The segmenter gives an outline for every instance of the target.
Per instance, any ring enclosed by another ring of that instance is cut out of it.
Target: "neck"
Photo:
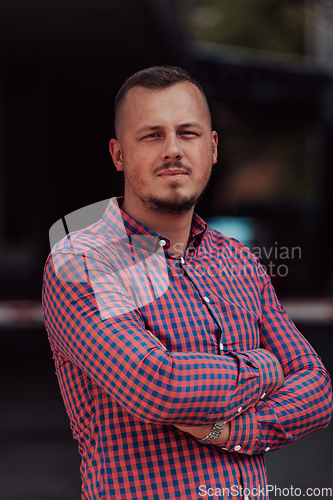
[[[167,238],[170,242],[170,246],[171,252],[177,255],[182,255],[188,244],[194,208],[182,214],[161,214],[155,211],[150,210],[147,206],[140,204],[132,204],[125,197],[121,209],[131,217],[145,226]]]

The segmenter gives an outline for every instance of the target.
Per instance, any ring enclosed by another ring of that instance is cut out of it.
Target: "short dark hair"
[[[205,100],[209,112],[208,102],[202,87],[187,71],[179,67],[165,65],[163,66],[155,66],[144,69],[135,73],[126,80],[117,93],[115,100],[115,132],[119,131],[119,123],[120,111],[121,109],[127,94],[131,88],[138,86],[148,89],[157,89],[155,90],[166,88],[181,82],[187,81],[192,83],[199,89]]]

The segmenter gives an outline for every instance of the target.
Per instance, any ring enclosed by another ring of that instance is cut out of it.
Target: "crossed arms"
[[[277,449],[311,431],[320,429],[328,425],[332,409],[330,378],[320,359],[291,322],[278,302],[269,282],[262,292],[261,301],[263,314],[261,328],[261,349],[217,355],[200,352],[168,352],[147,330],[138,309],[102,320],[93,288],[89,282],[75,282],[65,281],[55,272],[52,256],[46,263],[43,300],[46,323],[52,347],[57,353],[77,366],[131,415],[147,424],[172,425],[185,429],[203,427],[207,436],[212,424],[219,420],[230,421],[228,436],[220,437],[228,450],[232,451],[241,443],[240,452],[248,454],[261,453],[268,449]],[[110,299],[123,292],[112,289]],[[68,269],[74,262],[67,262]]]
[[[193,426],[185,426],[175,425],[178,429],[191,435],[196,438],[201,439],[207,436],[211,432],[213,425],[209,424],[210,425],[191,427]],[[275,355],[268,351],[261,348],[257,350],[264,351],[272,360],[277,366],[278,372],[278,382],[275,391],[279,389],[283,385],[284,381],[284,376],[283,369]],[[227,422],[224,428],[219,437],[213,444],[215,446],[222,445],[226,445],[230,435],[230,422]]]

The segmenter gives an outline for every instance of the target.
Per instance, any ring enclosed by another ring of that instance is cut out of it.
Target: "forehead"
[[[204,123],[210,120],[208,107],[205,99],[201,92],[195,85],[186,81],[178,83],[166,88],[158,89],[149,89],[137,86],[130,89],[123,104],[123,119],[126,119],[126,127],[138,124],[144,121],[160,121],[171,120],[176,123],[178,120],[182,123],[188,121],[199,121]]]

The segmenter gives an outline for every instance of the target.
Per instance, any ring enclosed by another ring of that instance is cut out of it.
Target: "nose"
[[[183,158],[183,154],[182,149],[179,138],[178,139],[176,135],[171,135],[167,137],[166,138],[164,142],[164,147],[162,153],[162,159],[165,161],[169,161],[180,160]]]

